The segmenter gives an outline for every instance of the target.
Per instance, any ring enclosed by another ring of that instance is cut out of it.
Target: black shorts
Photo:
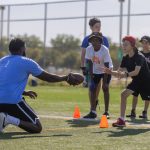
[[[99,84],[100,80],[103,79],[104,79],[104,74],[93,74],[94,77],[93,78],[95,84]],[[111,75],[107,75],[107,84],[109,84],[111,80]]]
[[[146,100],[150,101],[150,84],[144,83],[146,82],[141,82],[133,79],[131,82],[131,83],[128,84],[127,89],[134,91],[133,92],[133,94],[131,95],[138,96],[140,93],[142,100]]]
[[[107,79],[106,83],[109,84],[111,80],[111,75],[107,74]],[[103,78],[104,80],[104,77]]]
[[[99,84],[100,80],[104,77],[104,74],[93,74],[93,80],[95,84]]]
[[[18,118],[23,121],[26,121],[36,124],[36,120],[38,120],[39,119],[33,110],[25,101],[26,100],[23,100],[17,104],[0,104],[0,112],[4,112],[10,115],[10,116],[14,116],[14,117]]]

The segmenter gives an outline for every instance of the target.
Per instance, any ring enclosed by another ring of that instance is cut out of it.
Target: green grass
[[[150,139],[150,129],[141,126],[137,127],[132,126],[121,129],[116,128],[112,128],[110,123],[109,128],[105,129],[99,128],[99,122],[94,122],[74,120],[56,119],[44,118],[40,118],[43,125],[43,130],[41,134],[29,134],[20,129],[13,126],[8,126],[5,130],[5,132],[0,134],[0,149],[5,150],[102,150],[141,150],[148,150],[150,147],[149,143]],[[28,87],[28,89],[32,89],[38,93],[38,98],[35,100],[31,100],[27,99],[27,101],[39,115],[62,116],[71,117],[73,116],[74,108],[77,104],[80,109],[81,115],[85,115],[89,110],[88,92],[86,88],[67,86],[69,87],[47,86],[39,86],[37,87]],[[111,96],[110,107],[111,119],[113,120],[117,118],[119,114],[120,102],[120,93],[122,89],[118,88],[111,88]],[[102,90],[100,93],[100,110],[98,110],[98,118],[100,118],[104,110],[103,95]],[[140,114],[143,109],[143,103],[140,98],[137,109],[137,114]],[[130,112],[131,104],[131,96],[128,101],[127,112],[128,113]],[[136,122],[143,122],[137,119]]]

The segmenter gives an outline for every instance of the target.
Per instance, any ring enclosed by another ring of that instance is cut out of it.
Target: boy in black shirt
[[[148,36],[143,36],[140,41],[142,45],[143,49],[141,52],[145,57],[148,64],[150,70],[150,37]],[[135,118],[136,116],[136,108],[138,100],[138,97],[139,93],[133,93],[132,107],[131,114],[127,115],[126,116],[126,117]],[[140,118],[147,118],[147,112],[149,105],[149,101],[145,101],[144,109],[142,113],[143,114],[138,117]]]
[[[124,121],[126,106],[126,101],[129,95],[133,94],[134,93],[139,93],[144,101],[150,101],[150,84],[146,84],[149,83],[150,83],[150,72],[148,66],[148,65],[144,56],[141,52],[139,52],[135,46],[135,38],[131,36],[127,36],[123,38],[123,44],[122,46],[124,53],[127,55],[123,57],[120,67],[117,71],[113,71],[107,68],[103,69],[105,70],[105,73],[111,74],[118,77],[119,78],[127,77],[131,77],[132,79],[131,84],[130,82],[121,94],[121,109],[120,116],[117,121],[112,124],[115,127],[125,126],[125,119]]]

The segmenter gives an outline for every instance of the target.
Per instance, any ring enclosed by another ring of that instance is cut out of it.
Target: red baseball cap
[[[133,47],[135,47],[136,39],[132,36],[126,36],[122,39],[123,43],[125,41],[129,41]]]

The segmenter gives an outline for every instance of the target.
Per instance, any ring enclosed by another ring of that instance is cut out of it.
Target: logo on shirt
[[[94,62],[92,63],[100,64],[100,60],[98,56],[93,56],[92,61]]]

